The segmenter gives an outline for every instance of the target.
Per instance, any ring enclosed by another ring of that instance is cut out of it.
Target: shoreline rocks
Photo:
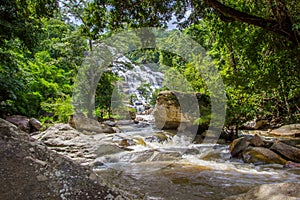
[[[272,130],[267,133],[271,136],[284,137],[300,137],[300,124],[292,124],[288,125],[285,125],[277,129]]]
[[[28,133],[32,133],[36,131],[38,131],[42,129],[42,124],[38,120],[34,118],[30,118],[30,120],[28,117],[20,115],[13,115],[11,116],[7,116],[5,120],[15,125],[20,129]]]
[[[263,139],[259,135],[255,135],[251,138],[243,137],[236,139],[230,144],[229,149],[231,154],[233,158],[241,158],[244,162],[248,163],[259,164],[277,164],[286,165],[289,160],[296,163],[300,163],[300,149],[294,146],[289,145],[283,142],[277,140],[273,141],[267,141]],[[298,166],[296,165],[290,165],[293,166]]]
[[[0,179],[1,188],[0,191],[0,199],[6,200],[11,199],[129,199],[129,195],[112,187],[104,185],[97,175],[88,168],[83,167],[64,156],[60,155],[55,152],[50,150],[40,142],[31,137],[26,133],[7,121],[0,119]]]

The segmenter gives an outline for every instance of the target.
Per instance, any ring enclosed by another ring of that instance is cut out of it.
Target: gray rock
[[[277,129],[271,131],[267,134],[274,136],[285,137],[299,137],[300,135],[300,124],[292,124],[288,125],[285,125]]]
[[[243,151],[242,156],[243,160],[247,163],[262,164],[280,164],[284,165],[286,164],[286,160],[274,152],[266,148],[260,147],[250,147]]]
[[[233,157],[239,157],[239,156],[249,145],[249,141],[248,143],[247,138],[243,137],[236,139],[230,144],[229,149],[232,156]]]
[[[279,153],[290,160],[291,161],[297,162],[300,163],[300,150],[299,148],[288,145],[282,142],[277,141],[271,146],[270,150],[271,149]]]
[[[15,125],[23,131],[27,132],[28,133],[30,132],[30,128],[29,119],[27,117],[19,115],[11,115],[13,116],[9,116],[5,119],[9,122]]]
[[[299,200],[300,198],[300,184],[298,183],[284,182],[285,183],[266,184],[256,187],[248,191],[247,193],[226,198],[226,200]]]
[[[42,126],[41,122],[34,118],[30,118],[29,122],[32,127],[36,130],[39,131],[42,127]]]
[[[1,186],[0,199],[4,200],[15,199],[104,199],[108,197],[115,199],[122,197],[124,199],[133,199],[135,198],[123,192],[104,184],[90,169],[82,167],[75,163],[71,160],[50,150],[12,124],[0,118],[0,167],[1,171],[0,176],[0,184]],[[43,166],[45,162],[47,167]]]

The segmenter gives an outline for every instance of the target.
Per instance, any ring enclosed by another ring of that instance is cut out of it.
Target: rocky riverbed
[[[1,146],[0,153],[0,182],[1,186],[0,193],[0,199],[4,200],[19,199],[92,199],[131,199],[123,192],[108,186],[104,184],[90,168],[81,166],[68,157],[51,150],[43,143],[29,136],[29,134],[22,131],[14,125],[0,118],[0,142]]]
[[[226,145],[189,143],[183,135],[178,136],[171,132],[153,129],[152,124],[144,120],[138,123],[131,120],[115,122],[106,122],[111,128],[105,130],[115,130],[102,132],[95,126],[81,126],[80,131],[68,124],[57,124],[44,131],[31,133],[31,136],[4,120],[0,120],[1,144],[4,148],[1,149],[1,174],[2,186],[1,199],[27,199],[54,199],[192,199],[258,199],[279,198],[296,199],[300,197],[299,191],[300,171],[296,161],[291,162],[285,157],[276,162],[262,162],[260,154],[254,154],[253,158],[255,162],[247,162],[246,158],[253,155],[248,152],[262,147],[272,152],[275,145],[283,143],[298,149],[297,137],[276,139],[248,133],[234,142],[230,148]],[[233,150],[234,143],[243,143],[238,147],[242,150]],[[259,197],[255,195],[260,191]]]

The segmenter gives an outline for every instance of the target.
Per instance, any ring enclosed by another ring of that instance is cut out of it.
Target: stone
[[[116,133],[115,129],[109,125],[103,124],[101,124],[102,131],[103,133],[107,133],[111,134],[112,133]]]
[[[155,142],[162,143],[168,141],[170,137],[166,135],[166,134],[162,132],[157,132],[159,133],[156,133],[152,136],[148,136],[145,140],[148,142]]]
[[[80,131],[86,131],[90,133],[88,134],[106,133],[115,133],[115,130],[110,126],[105,124],[101,124],[97,121],[93,119],[87,118],[83,116],[75,115],[71,115],[69,119],[69,123],[71,127],[76,129]]]
[[[101,157],[107,155],[114,154],[126,151],[124,149],[116,145],[108,143],[103,143],[105,144],[100,144],[95,152],[95,153],[97,157]]]
[[[36,119],[34,118],[30,118],[29,122],[32,127],[36,130],[38,131],[41,130],[42,126],[42,123]]]
[[[117,123],[118,122],[107,120],[105,121],[102,122],[102,123],[112,127],[115,127]]]
[[[300,168],[300,163],[296,163],[291,161],[287,161],[287,164],[286,162],[285,167],[290,168]]]
[[[291,161],[297,162],[300,163],[300,149],[296,147],[291,146],[279,141],[275,141],[273,145],[269,148],[277,152],[287,158]]]
[[[5,119],[9,122],[15,125],[23,131],[28,132],[26,133],[30,133],[30,128],[29,119],[27,117],[19,115],[11,115],[13,116],[9,116]]]
[[[261,138],[261,137],[256,134],[251,138],[250,143],[251,145],[255,147],[262,147],[266,144],[265,143]]]
[[[260,147],[250,147],[243,151],[242,155],[243,161],[247,163],[260,164],[278,164],[285,165],[287,161],[280,156],[274,152],[266,148]]]
[[[182,131],[187,128],[193,125],[194,121],[206,113],[207,113],[207,110],[210,110],[210,106],[209,97],[199,93],[188,93],[167,91],[163,91],[158,94],[156,101],[156,105],[153,112],[156,127],[160,129],[178,130],[178,129]],[[209,120],[207,123],[203,123],[200,128],[203,133],[208,126]],[[203,130],[202,126],[206,128]]]
[[[48,148],[58,153],[68,157],[79,163],[92,161],[91,160],[94,158],[95,146],[98,145],[97,140],[95,140],[93,136],[86,135],[73,128],[68,124],[55,124],[54,126],[50,127],[46,130],[37,135],[33,135],[32,137],[37,139],[44,144],[48,146]]]
[[[271,130],[268,134],[272,136],[285,137],[300,137],[300,124],[291,124],[289,125],[285,125],[277,129]]]
[[[83,167],[69,159],[45,147],[43,143],[37,141],[11,123],[0,118],[0,167],[1,171],[0,176],[0,182],[1,188],[0,199],[75,199],[104,199],[109,195],[113,200],[122,197],[125,199],[136,199],[132,196],[111,186],[109,187],[98,178],[91,180],[91,173],[95,177],[97,177],[91,169]],[[16,156],[20,154],[24,155],[22,157]],[[42,163],[47,163],[44,168]],[[32,147],[35,151],[31,151]]]
[[[284,182],[282,183],[266,184],[259,186],[256,187],[248,191],[247,193],[226,198],[225,200],[299,200],[300,198],[300,183]]]
[[[236,139],[230,144],[229,149],[232,156],[233,157],[239,157],[242,152],[249,146],[249,141],[248,143],[247,138],[243,137]]]
[[[160,93],[157,98],[157,103],[154,112],[155,123],[156,127],[160,128],[161,129],[171,129],[176,130],[179,126],[181,122],[181,112],[180,107],[177,101],[176,96],[173,100],[172,97],[173,93],[169,92],[171,93]],[[170,98],[169,99],[169,100],[166,99]]]

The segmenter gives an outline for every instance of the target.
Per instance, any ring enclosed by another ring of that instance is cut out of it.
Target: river
[[[113,141],[122,140],[135,141],[135,145],[126,147],[129,151],[125,151],[114,154],[106,155],[96,159],[103,164],[94,168],[101,179],[110,184],[136,195],[136,199],[197,199],[216,200],[225,198],[229,196],[244,193],[255,186],[267,183],[286,182],[300,182],[300,169],[285,168],[281,165],[258,165],[246,164],[238,159],[232,159],[227,145],[213,144],[190,144],[183,136],[180,138],[173,134],[165,131],[157,130],[151,126],[139,127],[125,125],[120,127],[120,132],[113,136]]]

